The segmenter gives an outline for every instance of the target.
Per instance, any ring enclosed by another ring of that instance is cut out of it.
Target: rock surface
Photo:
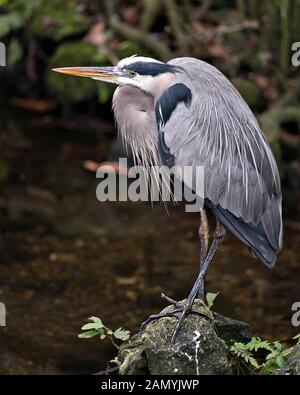
[[[286,363],[282,368],[276,371],[275,375],[300,375],[300,345],[296,345],[293,349],[292,353],[290,354]]]
[[[149,323],[143,331],[135,335],[120,348],[119,358],[122,362],[119,373],[125,375],[138,374],[163,375],[229,375],[235,373],[230,357],[221,339],[223,332],[225,340],[239,340],[251,338],[250,328],[246,324],[218,315],[214,315],[200,300],[195,300],[194,308],[207,316],[191,314],[184,320],[181,329],[177,335],[175,344],[170,341],[177,322],[177,317],[165,317]],[[174,306],[168,306],[162,312],[169,312],[173,310]]]

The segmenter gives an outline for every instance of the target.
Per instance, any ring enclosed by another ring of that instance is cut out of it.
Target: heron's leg
[[[162,297],[170,303],[174,304],[175,309],[173,311],[150,316],[141,326],[141,330],[150,322],[161,318],[166,317],[174,316],[178,318],[178,322],[175,328],[172,338],[172,342],[174,342],[183,320],[189,313],[195,313],[204,316],[206,315],[193,309],[193,303],[196,297],[199,290],[203,285],[206,272],[219,246],[224,238],[226,232],[225,229],[221,223],[217,221],[217,225],[214,234],[213,240],[207,255],[201,267],[201,269],[197,279],[185,303],[179,303],[163,294],[162,293]]]
[[[209,227],[206,212],[204,208],[200,209],[200,224],[198,234],[199,232],[200,246],[200,271],[207,255],[209,239]],[[202,284],[202,285],[199,289],[197,296],[198,298],[203,300],[204,298],[204,280]]]
[[[203,287],[205,275],[209,266],[209,265],[213,258],[218,248],[225,237],[226,231],[223,225],[217,220],[217,223],[213,238],[212,244],[204,261],[197,279],[185,303],[180,317],[176,326],[172,337],[172,341],[174,341],[180,327],[185,316],[191,312],[192,306],[195,299],[199,290]]]

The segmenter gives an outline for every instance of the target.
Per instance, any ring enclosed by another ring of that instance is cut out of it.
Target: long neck
[[[119,133],[126,146],[130,146],[135,161],[141,163],[146,166],[159,164],[158,145],[158,133],[154,109],[154,100],[153,96],[143,91],[136,87],[129,85],[125,85],[117,88],[113,97],[113,108],[116,122],[117,122]]]
[[[154,105],[165,90],[166,91],[175,81],[175,74],[170,72],[168,72],[156,76],[154,77],[149,76],[145,78],[144,76],[142,83],[143,90],[147,92],[152,96],[154,100]]]

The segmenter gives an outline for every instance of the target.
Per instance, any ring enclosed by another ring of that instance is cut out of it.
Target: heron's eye
[[[130,77],[132,77],[132,78],[136,76],[137,74],[137,73],[131,70],[128,71]]]

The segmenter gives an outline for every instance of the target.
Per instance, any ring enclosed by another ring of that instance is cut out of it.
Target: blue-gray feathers
[[[177,106],[180,102],[184,102],[188,108],[190,106],[192,98],[192,94],[190,89],[186,85],[182,83],[176,83],[166,90],[159,99],[156,104],[155,108],[157,121],[159,125],[162,124],[166,124],[174,110],[175,110]]]
[[[234,235],[250,248],[250,249],[268,268],[273,268],[276,260],[276,250],[271,245],[261,223],[255,225],[250,222],[248,223],[241,218],[237,217],[227,210],[218,205],[213,204],[207,197],[205,200],[205,207],[210,209],[210,210],[226,228],[230,232]]]
[[[190,106],[192,98],[191,90],[187,86],[182,83],[178,83],[173,85],[168,89],[164,92],[157,102],[155,108],[156,117],[158,126],[159,134],[159,150],[162,162],[165,166],[172,167],[175,163],[175,159],[165,141],[164,133],[163,128],[170,118],[173,112],[176,108],[178,104],[182,102],[188,107]]]

